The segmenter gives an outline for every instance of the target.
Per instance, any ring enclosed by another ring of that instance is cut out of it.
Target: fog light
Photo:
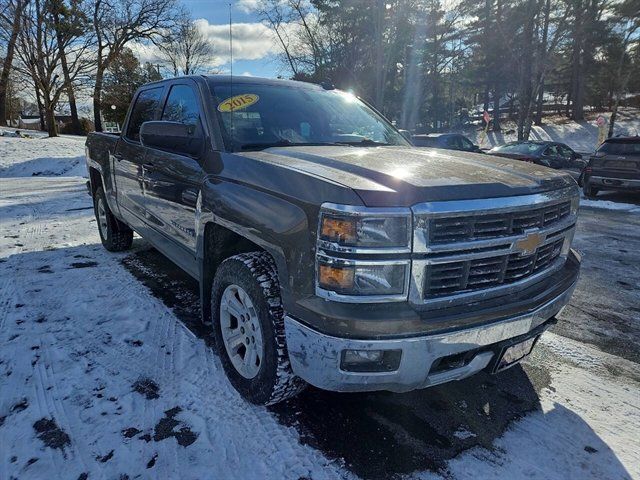
[[[401,356],[401,350],[342,350],[341,369],[345,371],[358,372],[379,372],[394,371],[399,368]]]
[[[383,351],[379,350],[344,350],[344,363],[351,363],[355,364],[360,363],[364,363],[377,362],[381,360],[383,355]]]

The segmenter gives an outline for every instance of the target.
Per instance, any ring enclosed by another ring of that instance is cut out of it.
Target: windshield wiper
[[[331,146],[340,145],[343,143],[323,142],[292,142],[286,139],[282,139],[274,142],[256,143],[250,143],[244,144],[240,146],[240,150],[244,150],[263,149],[274,147],[295,146]]]
[[[392,144],[385,142],[379,142],[372,140],[368,138],[363,138],[362,140],[356,141],[341,141],[336,143],[341,145],[360,146],[388,146]]]

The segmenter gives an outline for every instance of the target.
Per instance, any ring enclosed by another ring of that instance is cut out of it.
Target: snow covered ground
[[[149,245],[137,238],[132,253],[110,254],[101,247],[83,177],[82,139],[68,137],[51,140],[0,138],[0,479],[33,478],[329,479],[334,478],[458,478],[623,479],[640,477],[640,368],[631,355],[615,355],[604,340],[586,343],[559,330],[545,334],[530,361],[503,374],[409,394],[339,395],[311,390],[298,400],[270,409],[247,405],[230,386],[206,341],[186,327],[177,309],[125,267],[134,262],[144,277],[157,268],[144,257]],[[617,313],[601,298],[598,309],[626,317],[625,342],[635,349],[640,318],[640,273],[635,252],[640,251],[640,238],[632,245],[634,224],[640,226],[636,210],[606,212],[606,218],[626,226],[624,243],[583,229],[575,241],[593,259],[615,246],[621,252],[610,260],[628,286]],[[595,279],[606,293],[612,269],[591,259],[587,267],[604,270]],[[193,292],[170,280],[179,302],[194,304]],[[582,290],[572,308],[589,310],[589,293]],[[435,459],[430,452],[456,451]],[[585,218],[600,210],[584,209]],[[506,430],[494,426],[505,418]]]
[[[85,138],[69,136],[53,138],[47,138],[35,132],[35,136],[31,138],[14,138],[0,136],[0,142],[2,155],[0,155],[0,178],[35,176],[54,176],[58,175],[73,176],[82,176],[86,174],[86,167],[84,161],[84,146]]]

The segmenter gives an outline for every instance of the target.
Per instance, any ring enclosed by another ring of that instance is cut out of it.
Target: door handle
[[[145,163],[144,165],[143,163],[143,168],[149,170],[151,170],[156,167],[155,166],[153,163]]]
[[[191,190],[184,190],[181,195],[182,200],[186,205],[193,206],[195,207],[197,202],[197,194],[195,191]]]
[[[119,162],[123,160],[123,156],[119,155],[113,154],[113,158]]]

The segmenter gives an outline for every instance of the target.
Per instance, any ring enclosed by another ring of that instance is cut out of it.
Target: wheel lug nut
[[[245,331],[244,327],[241,327],[240,330],[243,335],[245,332]]]

